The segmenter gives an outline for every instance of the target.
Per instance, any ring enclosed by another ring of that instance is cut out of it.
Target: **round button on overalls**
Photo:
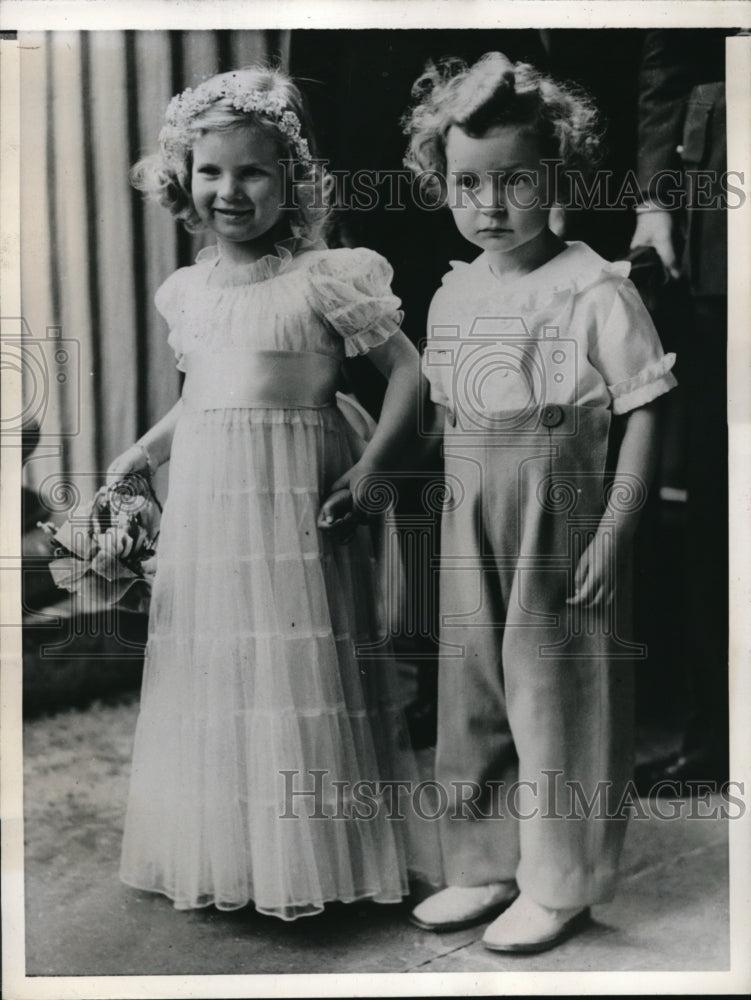
[[[550,429],[557,426],[564,420],[564,415],[560,406],[554,405],[549,405],[543,408],[541,419],[542,425]]]

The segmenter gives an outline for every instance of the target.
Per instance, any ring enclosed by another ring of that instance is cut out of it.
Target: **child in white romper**
[[[448,499],[442,523],[439,703],[436,775],[450,802],[441,830],[447,888],[427,899],[412,913],[415,924],[436,931],[456,929],[495,918],[482,939],[490,950],[528,952],[550,948],[585,925],[591,905],[611,898],[625,829],[622,799],[631,771],[632,693],[631,646],[621,628],[626,591],[615,587],[628,563],[628,549],[655,455],[655,399],[675,385],[672,355],[664,355],[651,320],[630,280],[628,263],[608,263],[583,243],[565,243],[547,227],[551,202],[565,194],[565,172],[591,167],[597,148],[594,110],[585,97],[493,52],[468,69],[452,61],[442,70],[431,68],[416,85],[417,103],[407,121],[410,165],[448,199],[458,230],[483,252],[470,264],[454,263],[431,304],[424,367],[442,426]],[[606,458],[612,417],[623,423],[613,483],[607,489]],[[559,160],[559,181],[550,167]]]

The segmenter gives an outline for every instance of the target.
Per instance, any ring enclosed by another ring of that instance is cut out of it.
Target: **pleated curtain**
[[[96,489],[109,462],[171,407],[179,395],[179,376],[166,339],[166,329],[152,302],[155,290],[174,269],[191,262],[202,243],[184,232],[160,206],[147,204],[129,185],[128,169],[140,156],[154,149],[165,107],[171,95],[218,72],[266,59],[286,65],[289,41],[286,31],[149,31],[24,33],[21,37],[21,269],[24,349],[24,417],[40,424],[41,438],[25,469],[26,484],[37,489],[52,514],[65,512]]]

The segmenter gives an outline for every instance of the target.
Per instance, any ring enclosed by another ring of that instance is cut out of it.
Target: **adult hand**
[[[631,249],[641,246],[650,246],[655,249],[671,277],[678,279],[679,275],[673,240],[673,216],[667,211],[656,208],[647,211],[637,212],[637,218],[635,230],[631,242]]]

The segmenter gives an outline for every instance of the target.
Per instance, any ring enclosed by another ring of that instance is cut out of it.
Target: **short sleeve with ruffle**
[[[180,327],[185,308],[183,292],[184,273],[189,268],[181,268],[169,276],[157,290],[155,294],[154,301],[157,309],[166,321],[169,328],[168,343],[176,355],[178,369],[184,372],[185,368],[183,359],[184,351],[180,335]]]
[[[672,353],[665,354],[651,318],[636,288],[629,279],[621,279],[616,287],[612,305],[606,319],[596,326],[594,342],[590,344],[590,360],[603,376],[612,400],[613,414],[621,414],[645,405],[676,386],[677,382],[671,370],[677,357]]]
[[[384,343],[400,330],[402,321],[401,300],[390,290],[393,271],[388,262],[378,254],[365,248],[343,248],[326,252],[311,268],[310,276],[313,293],[313,308],[335,332],[343,338],[346,357],[351,357],[364,353]]]
[[[427,341],[421,360],[421,367],[430,389],[430,397],[433,402],[448,408],[452,408],[454,362],[460,327],[454,325],[454,307],[466,290],[466,281],[471,266],[462,261],[450,261],[451,270],[444,275],[441,286],[434,295],[429,308],[427,320]]]

